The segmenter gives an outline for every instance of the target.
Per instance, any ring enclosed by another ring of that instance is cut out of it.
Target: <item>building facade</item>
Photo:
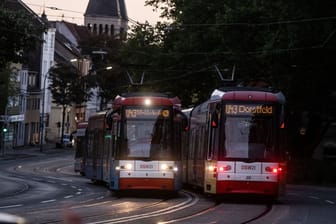
[[[11,1],[10,7],[14,10],[22,10],[33,15],[36,19],[36,25],[47,27],[46,31],[42,35],[43,43],[33,52],[26,52],[28,58],[27,63],[20,65],[13,65],[17,79],[15,80],[20,90],[17,96],[10,97],[5,116],[1,114],[1,119],[7,122],[9,127],[6,136],[6,146],[9,148],[27,145],[43,144],[47,142],[59,142],[61,135],[62,107],[54,104],[51,93],[49,89],[50,84],[48,78],[50,69],[60,63],[71,63],[76,66],[82,76],[87,76],[91,72],[92,63],[89,55],[85,56],[81,54],[80,43],[81,40],[91,35],[107,35],[121,39],[126,37],[128,22],[127,12],[124,0],[90,0],[85,13],[85,25],[81,26],[71,23],[63,21],[57,22],[52,22],[48,21],[44,13],[40,17],[21,1]],[[100,110],[101,102],[99,95],[99,88],[92,90],[94,95],[87,103],[80,105],[76,105],[66,108],[65,127],[65,133],[71,133],[76,130],[76,123],[87,120],[90,115]]]
[[[40,108],[42,95],[41,86],[41,80],[43,71],[47,70],[49,65],[42,63],[44,54],[52,55],[53,49],[46,49],[50,53],[45,53],[46,44],[50,45],[51,43],[45,38],[52,36],[53,30],[48,29],[42,34],[41,39],[44,40],[34,51],[28,52],[23,52],[27,61],[23,64],[11,64],[12,78],[11,82],[15,85],[18,90],[18,94],[14,96],[9,96],[5,114],[8,130],[4,137],[4,148],[11,148],[31,144],[39,144],[41,125]],[[8,1],[6,4],[7,9],[32,15],[34,26],[45,27],[45,21],[35,13],[21,1],[17,0],[18,1]]]
[[[91,33],[98,35],[104,34],[106,35],[113,36],[117,38],[121,37],[122,40],[126,36],[128,23],[128,19],[126,7],[124,0],[90,0],[87,7],[86,11],[84,15],[84,21],[85,25]]]

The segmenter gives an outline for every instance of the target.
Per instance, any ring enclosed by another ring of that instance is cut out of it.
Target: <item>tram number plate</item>
[[[252,176],[246,176],[246,180],[251,180],[252,178]]]

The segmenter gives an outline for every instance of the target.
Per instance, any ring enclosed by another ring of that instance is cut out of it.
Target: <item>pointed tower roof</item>
[[[118,17],[126,20],[128,19],[127,14],[126,6],[124,0],[89,0],[89,2],[86,11],[84,15],[87,16],[99,16],[99,17],[103,16],[114,17]]]

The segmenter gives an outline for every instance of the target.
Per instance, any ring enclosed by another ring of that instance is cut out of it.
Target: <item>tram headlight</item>
[[[149,99],[145,99],[144,104],[147,106],[151,105],[151,100]]]
[[[127,163],[125,167],[127,170],[131,170],[133,168],[132,164],[128,163],[128,165]]]
[[[160,166],[161,170],[168,170],[168,168],[169,168],[167,164],[161,164],[161,168]]]
[[[169,165],[167,164],[161,164],[160,166],[160,170],[165,170],[163,171],[171,170],[175,172],[179,171],[178,170],[178,167]]]
[[[131,170],[133,167],[134,166],[130,163],[124,165],[118,166],[117,165],[115,169],[119,171],[120,170]]]
[[[209,167],[208,165],[208,170],[211,171],[216,171],[216,167],[212,165],[210,165]]]

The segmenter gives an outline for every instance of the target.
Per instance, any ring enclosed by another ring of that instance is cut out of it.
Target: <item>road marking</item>
[[[22,204],[18,204],[16,205],[11,205],[5,206],[1,206],[0,209],[12,208],[24,206]]]
[[[55,200],[57,199],[52,199],[50,200],[43,201],[40,203],[49,203],[57,201]]]
[[[335,204],[335,202],[328,200],[326,200],[324,201],[330,204]]]
[[[66,199],[74,197],[73,195],[69,195],[67,196],[63,197]]]
[[[309,196],[309,198],[316,199],[321,199],[319,197],[313,196]]]

